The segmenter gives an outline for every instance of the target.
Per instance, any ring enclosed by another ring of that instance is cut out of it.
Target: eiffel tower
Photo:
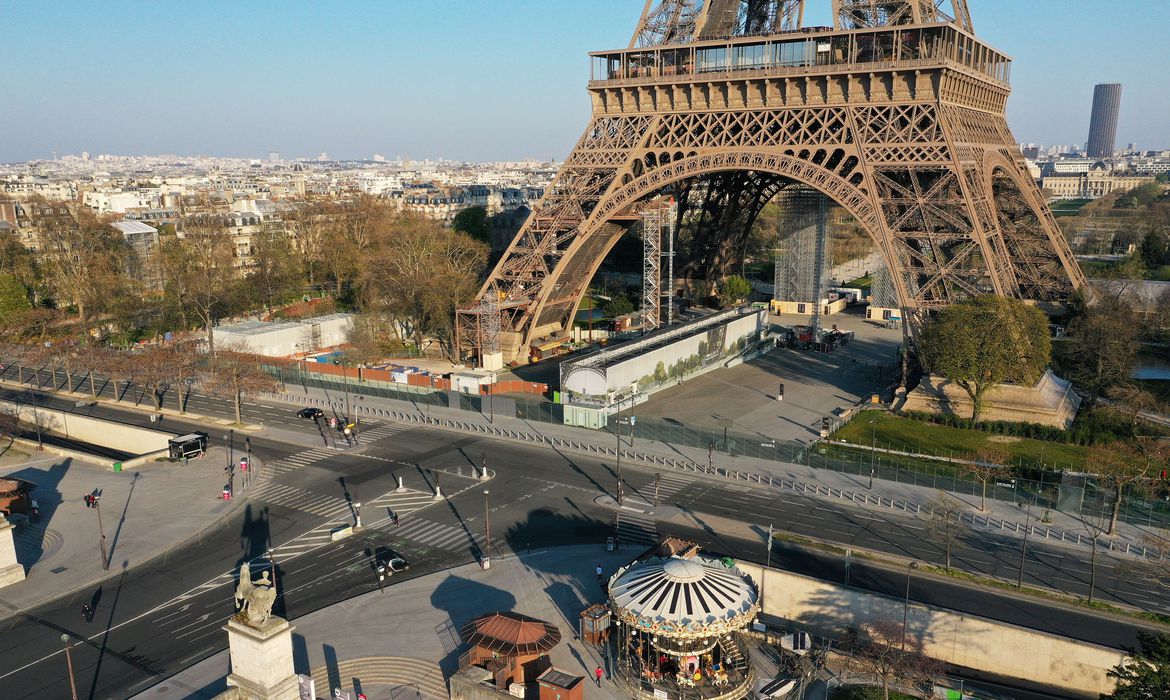
[[[698,273],[716,280],[740,255],[756,214],[782,189],[795,183],[818,189],[859,222],[883,256],[902,314],[914,329],[933,311],[971,295],[993,293],[1057,306],[1085,281],[1046,203],[1027,170],[1003,115],[1010,90],[1010,59],[976,38],[966,0],[830,0],[833,27],[804,26],[805,0],[648,0],[628,48],[591,53],[592,120],[544,195],[479,292],[477,305],[457,311],[457,344],[465,356],[495,363],[520,358],[530,344],[564,337],[597,268],[622,235],[638,220],[641,204],[663,194],[679,201],[678,217],[695,225]]]

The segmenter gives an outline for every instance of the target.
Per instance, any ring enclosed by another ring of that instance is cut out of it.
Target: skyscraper
[[[1089,158],[1109,158],[1113,156],[1121,97],[1122,85],[1118,83],[1100,84],[1095,86],[1087,149]]]

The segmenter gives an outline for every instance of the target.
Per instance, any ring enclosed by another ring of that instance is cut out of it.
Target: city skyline
[[[628,0],[604,0],[590,4],[517,2],[502,6],[457,1],[442,15],[423,7],[353,2],[342,9],[297,5],[276,14],[264,6],[236,7],[214,2],[196,9],[118,3],[59,11],[64,5],[7,3],[6,12],[25,31],[11,38],[10,99],[4,113],[11,137],[0,143],[0,163],[48,159],[57,154],[179,155],[265,158],[271,150],[288,159],[314,157],[323,151],[338,159],[370,158],[373,153],[417,159],[504,160],[564,158],[578,137],[587,111],[588,51],[625,46],[642,5]],[[1134,71],[1132,65],[1156,64],[1168,51],[1155,35],[1170,17],[1170,9],[1145,1],[1104,8],[1087,0],[1072,4],[1043,0],[1021,7],[976,0],[971,7],[979,36],[1015,58],[1007,120],[1019,142],[1085,144],[1094,84],[1120,81],[1124,86],[1117,145],[1135,142],[1147,149],[1170,146],[1170,95],[1161,87],[1157,71]],[[827,2],[810,1],[805,25],[828,23]],[[1099,27],[1126,27],[1125,42],[1102,42]],[[44,50],[63,35],[71,42]],[[140,37],[170,37],[157,43]]]

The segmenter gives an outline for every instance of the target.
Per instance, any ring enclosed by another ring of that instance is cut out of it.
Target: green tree
[[[6,325],[20,317],[31,308],[26,289],[16,276],[11,274],[0,274],[0,325]]]
[[[1127,383],[1136,358],[1139,326],[1125,297],[1126,290],[1122,285],[1114,287],[1099,287],[1097,297],[1092,304],[1080,304],[1069,325],[1067,336],[1071,342],[1068,355],[1068,367],[1071,379],[1088,393],[1091,404],[1108,388]]]
[[[1108,677],[1117,678],[1117,686],[1113,693],[1101,697],[1116,700],[1157,700],[1163,698],[1170,698],[1170,635],[1138,632],[1138,649],[1125,648],[1131,656],[1107,672]]]
[[[1051,342],[1044,313],[1020,301],[986,294],[948,307],[924,327],[919,341],[924,363],[931,372],[938,374],[960,386],[972,400],[972,420],[978,420],[987,391],[997,383],[1010,382],[1031,385],[1037,381],[1048,364],[1051,356]]]
[[[630,313],[634,311],[634,306],[631,300],[625,295],[617,295],[606,302],[603,308],[608,317],[615,318]]]
[[[751,294],[752,288],[750,282],[743,277],[738,275],[732,275],[727,277],[724,281],[720,295],[720,301],[725,306],[734,304],[744,300]]]
[[[1170,243],[1165,232],[1157,229],[1153,229],[1146,232],[1139,246],[1139,252],[1143,262],[1148,266],[1162,265],[1167,259]]]
[[[451,225],[452,229],[490,246],[491,242],[490,227],[486,208],[481,206],[474,206],[459,211],[454,218]]]

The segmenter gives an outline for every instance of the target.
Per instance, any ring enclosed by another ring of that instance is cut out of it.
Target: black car
[[[314,420],[315,421],[323,417],[325,412],[322,409],[314,407],[307,407],[300,410],[297,415],[301,418]]]

